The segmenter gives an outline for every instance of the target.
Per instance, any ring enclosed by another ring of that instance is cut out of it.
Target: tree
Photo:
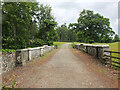
[[[120,41],[120,39],[118,35],[116,33],[113,40],[113,42],[117,42]]]
[[[99,14],[98,13],[94,14],[94,12],[89,10],[85,10],[85,8],[80,14],[78,20],[77,30],[78,28],[77,34],[78,40],[82,42],[89,42],[91,40],[97,42],[110,42],[112,39],[112,37],[114,34],[115,33],[110,26],[110,23],[108,18],[105,18]],[[108,39],[105,39],[106,38]]]
[[[56,27],[57,23],[54,18],[51,12],[52,10],[50,6],[45,6],[42,4],[41,3],[39,10],[40,11],[38,15],[38,26],[39,24],[38,38],[39,38],[45,41],[46,44],[51,44],[49,43],[53,44],[53,40],[55,39],[56,35],[55,29],[54,28]]]
[[[66,42],[69,41],[68,38],[68,31],[69,33],[68,28],[66,25],[66,23],[62,24],[61,26],[57,27],[56,32],[57,30],[58,40],[58,41],[62,42]]]
[[[69,38],[71,42],[75,42],[77,39],[77,38],[76,34],[78,29],[77,28],[77,23],[70,23],[68,27],[69,33],[71,33],[67,35],[69,35]]]
[[[27,47],[27,45],[29,41],[30,37],[34,34],[30,34],[31,32],[35,32],[34,29],[31,28],[31,25],[36,27],[36,26],[33,20],[31,20],[36,18],[34,18],[35,12],[35,11],[39,9],[37,9],[38,7],[38,3],[34,2],[4,2],[2,7],[3,19],[2,29],[3,33],[2,32],[3,40],[3,48],[10,48],[12,49],[23,48]]]
[[[4,49],[18,49],[30,47],[35,47],[40,46],[46,44],[52,45],[53,43],[53,41],[56,37],[56,33],[55,29],[54,29],[57,24],[51,12],[52,10],[50,6],[43,6],[43,4],[38,4],[40,3],[34,2],[3,2],[2,5],[2,11],[3,15],[2,17],[3,21],[2,26],[3,27],[2,30],[2,45]],[[40,5],[40,8],[39,6]]]

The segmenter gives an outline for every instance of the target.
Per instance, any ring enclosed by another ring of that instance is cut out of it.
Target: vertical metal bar
[[[97,53],[96,57],[98,58],[98,47],[96,47],[96,55]]]
[[[110,50],[110,68],[112,65],[112,52]]]

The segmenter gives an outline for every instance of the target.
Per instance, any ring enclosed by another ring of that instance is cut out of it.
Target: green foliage
[[[35,40],[31,40],[30,43],[30,47],[32,47],[43,46],[45,43],[45,41],[40,39],[33,39]]]
[[[58,37],[58,41],[61,41],[59,42],[63,41],[64,42],[68,41],[68,37],[67,36],[68,32],[68,28],[67,28],[66,24],[64,24],[59,27],[57,27],[56,32],[57,30]]]
[[[48,41],[47,44],[48,45],[50,46],[53,45],[53,41]]]
[[[120,41],[120,39],[118,35],[116,33],[113,40],[113,42],[117,42]]]
[[[75,37],[76,39],[75,35],[76,37],[75,32],[74,32],[69,28],[71,27],[67,27],[66,24],[64,24],[62,25],[58,27],[57,27],[56,31],[58,36],[57,38],[59,42],[70,42],[75,41]]]
[[[89,43],[90,40],[94,40],[94,42],[106,42],[104,43],[112,42],[112,37],[115,33],[110,26],[110,24],[109,19],[104,17],[98,13],[94,14],[94,12],[89,10],[85,10],[85,9],[80,13],[77,23],[74,23],[69,25],[71,29],[75,32],[77,37],[76,40],[79,42]]]
[[[2,85],[2,90],[15,90],[16,81],[14,81],[12,85],[13,86],[6,86]],[[19,90],[18,88],[17,90]]]
[[[12,49],[2,49],[2,52],[9,53],[16,52],[16,50]]]
[[[3,13],[2,17],[3,21],[2,26],[2,45],[3,49],[20,49],[30,47],[34,47],[45,45],[43,44],[48,43],[50,45],[52,45],[53,39],[54,41],[57,36],[54,28],[56,27],[57,23],[54,18],[51,12],[52,10],[50,6],[45,6],[36,2],[3,2],[2,5],[2,13]]]
[[[50,6],[45,6],[42,4],[41,4],[39,9],[40,9],[41,12],[40,12],[38,16],[39,18],[38,19],[39,23],[38,21],[39,26],[38,37],[39,38],[43,40],[47,43],[49,42],[47,41],[53,41],[55,39],[56,33],[54,27],[56,27],[57,23],[56,21],[55,23],[55,20],[51,12],[52,10]]]
[[[118,37],[116,34],[113,41],[113,39],[112,37],[115,33],[110,26],[110,23],[108,18],[105,18],[99,14],[98,13],[94,14],[94,12],[89,10],[83,10],[80,14],[77,23],[70,23],[68,27],[66,24],[61,25],[61,26],[56,28],[57,24],[53,15],[52,14],[52,9],[50,6],[37,3],[38,2],[3,2],[2,5],[2,22],[3,20],[2,27],[2,45],[3,49],[20,49],[30,47],[35,47],[45,45],[43,44],[53,45],[53,41],[68,42],[74,42],[76,41],[88,43],[91,42],[99,42],[106,43],[110,42],[115,41],[118,41]]]
[[[90,40],[89,42],[90,44],[94,43],[94,40]]]

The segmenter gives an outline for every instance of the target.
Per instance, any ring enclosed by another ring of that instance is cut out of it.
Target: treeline
[[[85,9],[79,14],[79,18],[77,19],[77,23],[70,23],[67,27],[66,24],[64,24],[57,28],[58,40],[59,41],[65,41],[72,42],[77,41],[75,42],[91,43],[96,42],[103,43],[107,43],[120,41],[119,36],[116,34],[115,33],[110,26],[110,24],[109,19],[104,17],[98,13],[94,14],[94,12],[89,10],[85,10]],[[114,35],[114,39],[113,37]]]
[[[66,24],[65,22],[63,25],[57,27],[56,31],[57,33],[58,38],[56,39],[60,42],[75,42],[76,40],[76,32],[72,31]]]
[[[102,43],[104,42],[106,43],[115,41],[113,42],[115,42],[120,40],[117,34],[115,34],[115,33],[110,26],[110,23],[108,18],[106,18],[99,14],[98,13],[94,14],[94,12],[89,10],[84,10],[81,12],[77,21],[77,23],[71,23],[67,26],[66,24],[60,25],[62,26],[57,26],[57,22],[56,22],[54,17],[52,13],[52,8],[48,5],[44,5],[37,2],[2,2],[2,48],[5,49],[20,49],[24,48],[41,46],[45,44],[49,45],[53,45],[54,40],[55,41],[66,42],[82,42],[86,43],[90,42],[90,43],[94,42],[98,42]],[[114,39],[113,37],[114,34]]]
[[[37,3],[38,2],[2,2],[2,48],[5,49],[19,49],[31,47],[35,47],[45,45],[43,44],[53,45],[53,41],[57,38],[57,36],[56,32],[54,28],[57,26],[57,22],[55,21],[54,17],[51,12],[52,10],[52,8],[50,6]]]

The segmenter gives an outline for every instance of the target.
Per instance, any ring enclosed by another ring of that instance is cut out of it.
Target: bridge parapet
[[[85,52],[93,56],[101,59],[101,57],[102,59],[104,55],[109,55],[109,53],[108,52],[104,52],[104,50],[109,50],[109,45],[99,45],[85,44],[76,44],[78,45],[73,45],[73,47],[77,49]]]
[[[43,56],[44,54],[49,52],[53,50],[54,49],[56,48],[53,46],[43,45],[45,46],[39,47],[24,49],[15,50],[17,51],[14,53],[6,53],[2,54],[2,58],[3,56],[2,61],[2,68],[3,72],[9,71],[10,70],[14,68],[14,67],[23,66],[27,64],[29,62],[34,60],[39,57]]]

